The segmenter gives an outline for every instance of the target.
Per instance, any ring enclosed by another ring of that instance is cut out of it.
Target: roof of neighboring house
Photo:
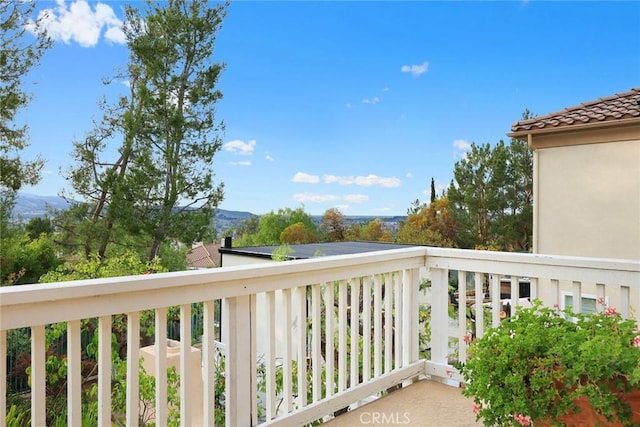
[[[516,136],[531,133],[552,131],[557,129],[585,125],[593,125],[630,119],[640,121],[640,88],[634,88],[629,91],[602,98],[575,106],[566,108],[564,110],[526,120],[516,122],[511,126],[512,133],[508,136]]]
[[[349,242],[315,243],[309,244],[299,244],[289,245],[294,252],[288,255],[288,259],[305,259],[323,256],[353,254],[403,248],[414,247],[418,245],[408,245],[379,242],[369,242],[351,241]],[[271,258],[273,252],[281,247],[276,245],[274,246],[238,247],[227,248],[225,247],[220,247],[220,252],[224,254],[229,254],[249,256],[263,258]]]
[[[206,244],[199,243],[192,248],[186,255],[188,268],[212,268],[220,265],[220,255],[218,251],[220,245],[216,243]]]

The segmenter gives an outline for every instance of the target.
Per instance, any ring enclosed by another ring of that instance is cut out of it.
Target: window
[[[596,313],[597,309],[597,295],[588,295],[582,294],[582,314],[589,314]],[[562,292],[562,308],[568,308],[573,307],[573,294],[568,292]]]

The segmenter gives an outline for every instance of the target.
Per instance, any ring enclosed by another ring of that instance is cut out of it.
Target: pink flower
[[[639,335],[635,337],[633,341],[633,346],[637,348],[640,348],[640,335]]]
[[[604,305],[605,304],[605,300],[604,297],[598,297],[597,299],[597,303],[601,305]]]
[[[613,317],[617,315],[618,313],[615,307],[606,307],[604,313],[606,316]]]
[[[446,368],[445,373],[448,377],[451,377],[453,372],[451,370],[447,369]]]
[[[470,333],[466,333],[463,337],[463,341],[468,344],[471,343],[472,339],[472,337]]]
[[[472,407],[474,414],[478,414],[481,408],[480,409],[480,405],[478,405],[478,404],[474,402],[472,406]]]
[[[557,303],[553,305],[553,308],[557,310],[561,309],[560,308],[559,303],[558,305]]]
[[[530,426],[531,424],[531,420],[529,416],[527,416],[520,414],[515,414],[514,417],[515,419],[520,425],[525,426]]]

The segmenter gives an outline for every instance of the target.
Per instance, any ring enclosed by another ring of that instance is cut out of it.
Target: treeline
[[[362,224],[348,221],[340,210],[333,208],[326,211],[319,225],[302,207],[280,209],[261,216],[252,216],[218,236],[211,225],[208,231],[210,240],[232,235],[236,246],[249,246],[295,244],[322,242],[357,241],[390,242],[460,248],[527,252],[531,250],[532,218],[532,152],[525,143],[513,139],[508,145],[501,141],[493,146],[472,144],[469,153],[454,165],[454,178],[447,189],[437,196],[432,178],[429,201],[414,200],[407,209],[407,218],[394,228],[378,218]],[[101,257],[95,251],[85,258],[80,251],[69,251],[68,239],[72,239],[72,233],[63,226],[70,218],[79,217],[77,210],[83,206],[78,205],[68,210],[59,212],[52,218],[34,218],[24,226],[17,224],[10,228],[11,232],[2,237],[2,281],[3,285],[100,277],[117,273],[130,274],[146,271],[176,271],[186,269],[185,252],[194,240],[188,240],[180,247],[177,240],[163,244],[153,261],[144,260],[146,247],[137,236],[124,228],[112,231],[120,240],[110,246],[109,256]]]
[[[532,250],[532,152],[526,143],[513,139],[507,145],[502,140],[493,146],[489,144],[472,144],[468,153],[454,165],[454,178],[446,190],[437,196],[432,178],[429,202],[415,200],[407,210],[407,219],[399,224],[398,229],[393,229],[378,218],[365,224],[355,223],[347,225],[344,214],[337,209],[329,209],[323,215],[321,224],[317,225],[302,207],[294,210],[287,208],[258,217],[251,217],[234,229],[227,230],[224,235],[233,235],[237,246],[277,245],[358,240],[391,242],[461,248],[527,252]],[[526,110],[523,117],[527,119],[530,115]]]

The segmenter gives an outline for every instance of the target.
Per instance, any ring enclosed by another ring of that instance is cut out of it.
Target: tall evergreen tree
[[[447,193],[454,219],[458,226],[456,246],[464,248],[474,248],[495,249],[511,251],[530,251],[532,230],[533,158],[531,149],[524,142],[513,139],[508,146],[501,140],[493,148],[488,144],[480,145],[472,144],[471,150],[466,157],[454,165],[454,178]],[[526,110],[523,117],[530,118],[530,113]]]
[[[73,187],[92,206],[88,224],[95,230],[85,236],[85,253],[97,251],[102,258],[113,236],[114,224],[148,239],[148,259],[156,258],[163,242],[173,238],[189,243],[202,237],[212,225],[214,210],[223,197],[223,185],[213,182],[213,157],[220,149],[223,123],[215,119],[215,105],[223,94],[215,87],[224,65],[213,60],[216,36],[227,13],[228,3],[212,6],[205,0],[171,0],[164,4],[148,0],[144,11],[128,6],[124,29],[129,50],[129,59],[126,76],[131,91],[114,105],[104,105],[105,117],[84,141],[76,144],[75,151],[77,163],[70,175]],[[119,143],[119,157],[111,161],[102,160],[107,144]]]
[[[435,187],[435,184],[433,176],[431,179],[431,188],[430,203],[434,203],[437,198]]]
[[[31,98],[30,94],[25,91],[23,84],[26,74],[36,66],[51,43],[45,32],[41,31],[37,22],[33,22],[30,17],[37,3],[18,0],[3,0],[0,4],[0,226],[5,225],[14,203],[16,192],[24,185],[34,185],[40,180],[40,172],[44,164],[43,159],[23,160],[19,154],[28,144],[27,126],[16,123],[16,116],[22,109],[26,108]],[[30,31],[36,36],[26,34]]]
[[[478,145],[474,143],[466,157],[454,165],[454,181],[452,181],[447,194],[455,221],[460,224],[457,245],[463,248],[471,248],[488,245],[489,241],[490,209],[489,202],[493,199],[490,194],[492,190],[491,184],[492,180],[491,157],[491,148],[489,144]]]

